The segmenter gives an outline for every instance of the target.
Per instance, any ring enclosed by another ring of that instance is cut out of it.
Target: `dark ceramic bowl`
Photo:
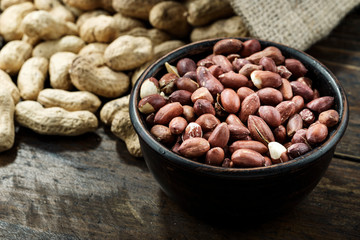
[[[132,91],[130,101],[130,112],[131,120],[139,137],[143,154],[148,167],[166,195],[187,208],[205,213],[228,215],[253,216],[266,214],[270,215],[290,208],[299,202],[312,191],[324,174],[332,158],[337,144],[343,135],[348,124],[348,105],[345,93],[341,85],[334,75],[324,65],[305,53],[283,45],[266,41],[260,41],[262,49],[268,46],[276,46],[281,50],[284,56],[300,60],[305,66],[309,70],[307,76],[311,78],[322,96],[329,95],[335,97],[335,109],[340,113],[340,121],[337,127],[329,132],[329,136],[323,144],[304,155],[288,162],[266,167],[248,169],[216,167],[199,163],[173,153],[153,138],[146,126],[144,119],[137,109],[140,87],[144,80],[153,76],[159,79],[166,71],[164,65],[166,61],[175,66],[178,60],[185,57],[200,59],[212,53],[212,47],[220,39],[213,39],[189,44],[174,51],[163,57],[149,67],[138,80]],[[244,41],[248,39],[238,38]]]

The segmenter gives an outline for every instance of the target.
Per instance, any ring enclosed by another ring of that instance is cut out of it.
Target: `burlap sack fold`
[[[360,4],[360,0],[229,0],[232,6],[237,15],[241,16],[252,37],[273,41],[285,44],[301,50],[305,50],[313,44],[330,33],[333,28],[337,25],[344,16],[356,6]]]

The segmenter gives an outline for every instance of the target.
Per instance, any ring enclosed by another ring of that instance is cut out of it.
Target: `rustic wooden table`
[[[338,78],[346,90],[350,104],[350,122],[346,133],[337,148],[335,155],[327,172],[313,192],[299,205],[291,211],[255,225],[244,226],[236,224],[227,225],[221,220],[209,222],[198,218],[186,212],[164,195],[148,170],[144,161],[130,156],[125,149],[124,143],[116,139],[106,127],[99,128],[96,132],[77,137],[40,136],[25,128],[16,128],[16,142],[13,149],[0,155],[0,239],[243,239],[360,239],[360,57],[360,9],[358,8],[348,15],[330,35],[307,51],[330,68]]]

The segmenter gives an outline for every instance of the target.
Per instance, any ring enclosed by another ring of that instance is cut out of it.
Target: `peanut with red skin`
[[[182,133],[185,129],[188,124],[186,120],[182,117],[175,117],[170,121],[169,126],[170,132],[175,135],[178,135]]]
[[[332,109],[325,111],[320,113],[319,118],[320,123],[322,123],[326,125],[328,127],[332,127],[336,125],[339,121],[339,115],[337,111]]]
[[[196,100],[193,107],[194,111],[197,116],[200,116],[207,113],[211,114],[215,116],[215,109],[211,103],[211,102],[205,99],[199,99],[197,100]]]
[[[180,76],[182,76],[186,73],[190,71],[196,71],[196,64],[192,59],[188,58],[183,58],[178,61],[176,67],[178,71]]]
[[[205,163],[210,165],[217,166],[221,166],[224,160],[225,154],[223,149],[219,147],[213,147],[215,148],[211,148],[206,154],[205,159]]]
[[[169,103],[159,109],[157,113],[155,114],[154,121],[156,124],[160,124],[165,125],[167,124],[175,117],[182,115],[183,111],[183,108],[181,104],[177,102],[173,102],[175,103]]]
[[[178,150],[183,156],[191,158],[203,156],[202,155],[206,154],[210,148],[210,145],[208,141],[203,138],[196,137],[194,138],[190,138],[184,141],[180,146]]]
[[[259,153],[253,150],[249,149],[238,149],[231,155],[231,159],[235,166],[242,167],[260,167],[265,165],[265,158]]]
[[[161,125],[155,125],[151,128],[150,132],[157,140],[158,141],[165,144],[171,144],[174,140],[175,139],[171,132],[171,131],[167,126]]]
[[[235,73],[234,71],[229,71],[229,72],[221,74],[218,78],[223,85],[224,87],[229,88],[238,89],[238,88],[246,86],[249,80],[248,81],[247,77],[239,73]]]
[[[220,95],[221,103],[225,111],[229,113],[236,113],[239,111],[240,107],[240,99],[239,97],[234,90],[230,88],[227,88],[223,90]]]

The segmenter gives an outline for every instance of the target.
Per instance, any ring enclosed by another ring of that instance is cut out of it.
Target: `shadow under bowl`
[[[340,120],[336,128],[329,131],[329,135],[325,142],[308,153],[288,162],[260,168],[230,168],[216,167],[196,162],[171,152],[168,148],[155,140],[146,125],[144,118],[136,107],[140,99],[139,94],[142,82],[149,77],[159,78],[166,73],[165,62],[175,65],[182,58],[187,57],[198,60],[212,53],[213,45],[222,38],[193,43],[182,47],[166,55],[150,66],[142,75],[133,88],[130,99],[130,118],[139,137],[144,158],[149,169],[166,195],[186,208],[201,214],[229,216],[261,216],[272,215],[289,209],[297,204],[313,190],[324,174],[332,158],[337,144],[345,132],[348,121],[348,105],[345,92],[336,77],[322,64],[312,57],[305,53],[277,43],[259,40],[263,49],[269,46],[274,46],[280,49],[286,58],[294,58],[300,60],[308,70],[307,76],[312,79],[314,85],[319,91],[322,96],[330,95],[335,97],[335,109],[339,112]],[[247,38],[237,38],[243,41]]]

